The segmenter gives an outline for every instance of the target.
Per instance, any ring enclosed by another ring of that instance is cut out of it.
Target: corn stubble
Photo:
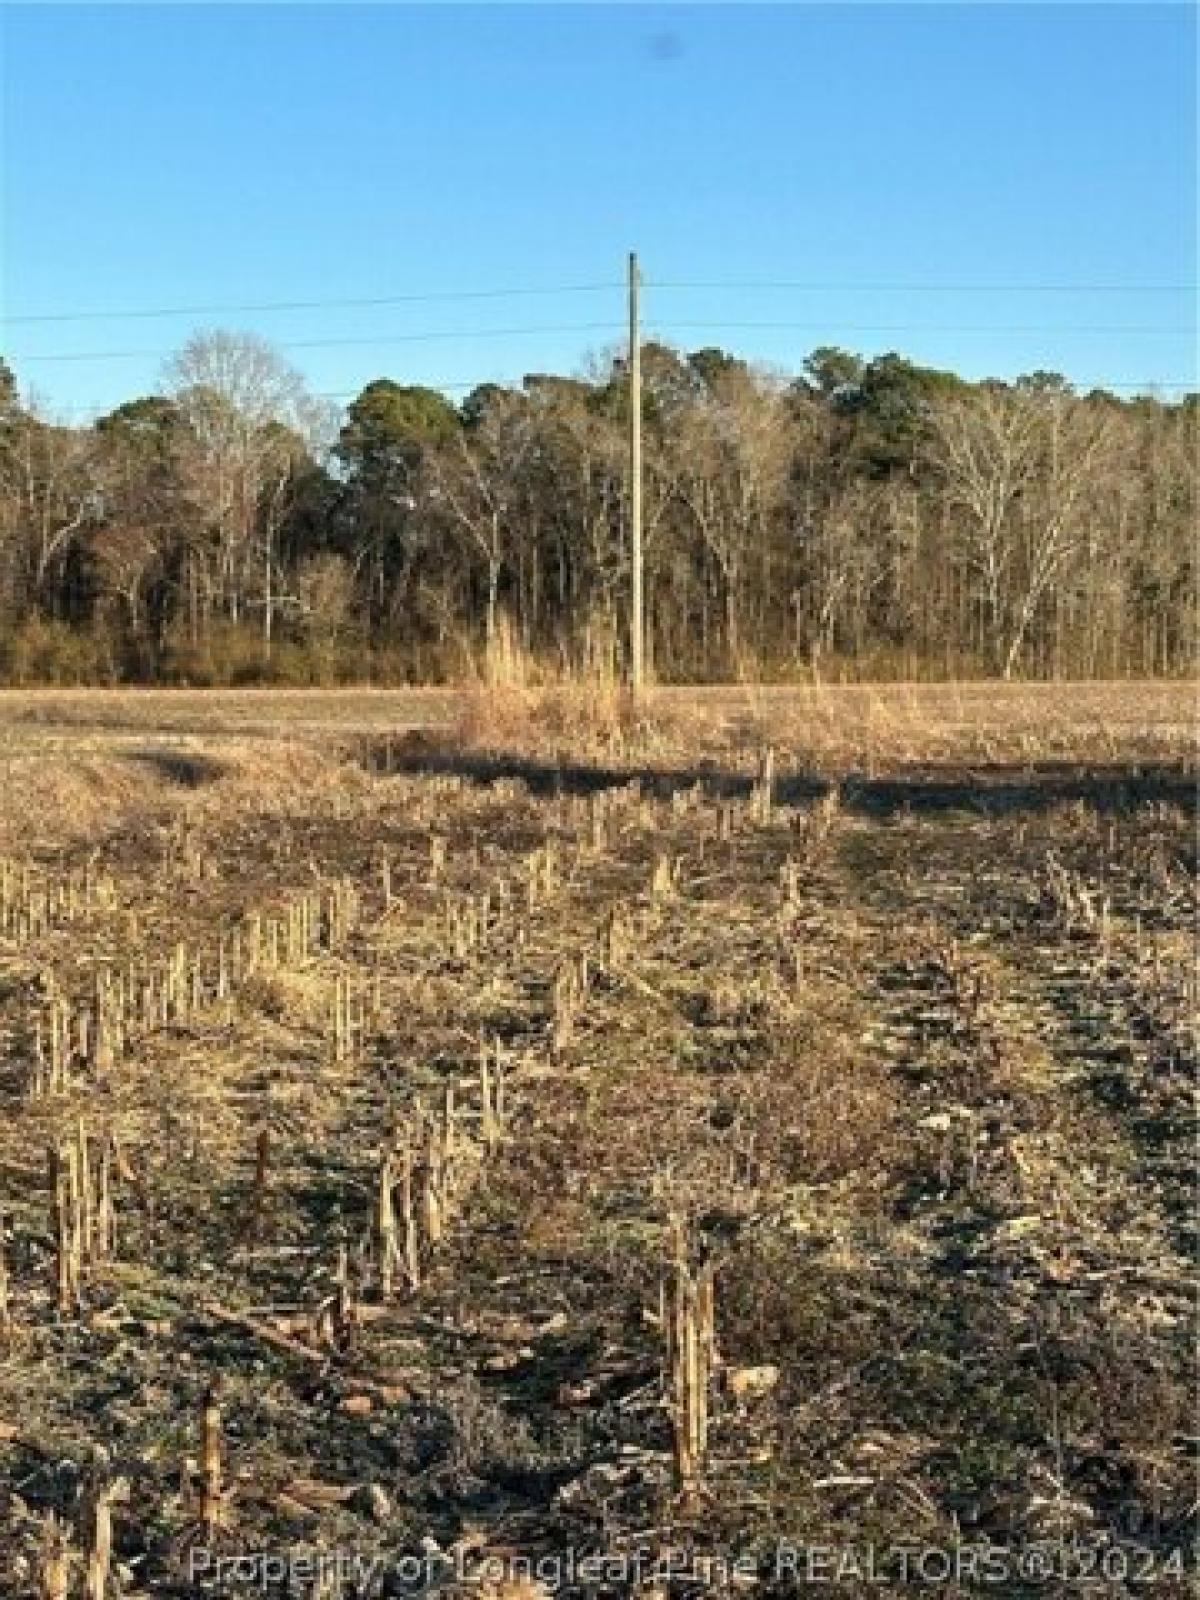
[[[110,1600],[126,1520],[166,1570],[178,1549],[284,1538],[271,1498],[311,1509],[329,1542],[407,1537],[426,1516],[448,1542],[465,1522],[481,1553],[504,1542],[480,1489],[502,1483],[532,1544],[649,1535],[663,1550],[791,1524],[848,1538],[867,1504],[887,1528],[891,1490],[944,1534],[975,1489],[973,1392],[929,1375],[921,1350],[967,1352],[1030,1399],[1038,1367],[1004,1344],[1009,1325],[1055,1370],[1066,1441],[1032,1446],[1018,1416],[997,1415],[989,1469],[1005,1487],[1009,1538],[1029,1536],[1037,1510],[1026,1463],[1053,1472],[1099,1415],[1126,1481],[1152,1481],[1165,1520],[1183,1482],[1123,1395],[1146,1363],[1163,1423],[1181,1434],[1175,1289],[1183,1230],[1168,1202],[1142,1216],[1138,1195],[1167,1193],[1178,1172],[1147,1138],[1173,1139],[1190,1062],[1185,922],[1196,901],[1175,814],[1132,812],[1102,826],[1093,811],[876,818],[862,800],[888,752],[878,723],[847,760],[810,773],[784,729],[759,709],[717,783],[689,768],[698,733],[616,707],[580,732],[595,781],[540,783],[566,738],[559,720],[544,747],[523,710],[514,725],[531,778],[405,773],[398,740],[325,794],[254,798],[259,875],[243,879],[245,839],[214,807],[168,828],[153,884],[101,850],[62,868],[0,860],[0,952],[19,971],[9,1029],[13,1103],[0,1229],[0,1423],[19,1428],[15,1372],[54,1388],[35,1425],[60,1453],[112,1442],[101,1379],[62,1382],[84,1344],[134,1369],[154,1401],[123,1411],[142,1465],[131,1475],[96,1449],[74,1500],[45,1492],[16,1533],[27,1595]],[[1128,1284],[1127,1357],[1111,1333],[1108,1283]],[[1094,1045],[1098,1017],[1129,1047],[1120,1076]],[[979,1256],[950,1284],[940,1266],[948,1239]],[[1101,1494],[1080,1483],[1094,1527],[1110,1514]],[[1137,1260],[1124,1254],[1119,1217],[1136,1217]],[[406,1465],[380,1486],[380,1441]],[[1065,1527],[1073,1505],[1063,1480],[1050,1498]],[[1052,1322],[1061,1289],[1080,1310]]]

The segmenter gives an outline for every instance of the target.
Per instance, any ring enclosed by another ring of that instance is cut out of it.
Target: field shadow
[[[152,769],[156,774],[170,782],[185,788],[199,788],[218,782],[232,770],[228,762],[209,755],[173,750],[149,748],[128,753],[126,759]]]
[[[1080,801],[1100,811],[1125,811],[1156,803],[1190,809],[1196,798],[1196,777],[1182,764],[1031,762],[974,769],[964,765],[923,765],[877,777],[854,772],[840,779],[842,804],[849,811],[884,818],[905,812],[973,811],[988,815],[1048,809]],[[678,767],[631,766],[623,767],[547,761],[516,754],[471,752],[444,748],[427,736],[406,739],[369,741],[362,758],[368,769],[380,775],[453,776],[481,786],[516,780],[536,795],[586,795],[638,782],[649,793],[666,799],[674,792],[700,785],[716,798],[732,799],[749,795],[753,779],[706,761]],[[776,778],[775,797],[784,804],[801,805],[817,800],[833,786],[832,778],[809,772],[783,772]]]

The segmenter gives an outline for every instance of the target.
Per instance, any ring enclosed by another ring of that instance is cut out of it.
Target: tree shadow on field
[[[886,818],[901,812],[974,811],[987,815],[1044,810],[1080,801],[1100,811],[1125,811],[1157,803],[1189,809],[1196,803],[1196,776],[1183,764],[1033,762],[987,766],[919,764],[900,772],[878,776],[852,772],[839,779],[843,807],[855,813]],[[753,779],[704,760],[687,767],[613,766],[545,761],[516,754],[474,752],[443,748],[425,734],[404,739],[370,741],[363,753],[363,765],[380,775],[455,776],[484,787],[503,781],[521,781],[534,795],[590,794],[639,782],[647,792],[664,798],[699,784],[716,798],[731,799],[749,795]],[[801,805],[817,800],[833,786],[833,779],[815,773],[783,771],[776,776],[775,797],[782,803]]]
[[[129,753],[126,759],[153,769],[159,776],[182,787],[196,788],[217,782],[228,774],[231,769],[228,763],[212,756],[170,749],[147,748]]]

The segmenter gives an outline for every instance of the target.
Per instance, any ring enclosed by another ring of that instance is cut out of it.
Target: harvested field
[[[0,694],[0,1209],[0,1569],[14,1598],[48,1595],[65,1552],[74,1593],[162,1595],[454,1593],[681,1596],[802,1593],[805,1549],[843,1552],[843,1593],[898,1594],[1190,1593],[1195,1509],[1195,848],[1189,688],[1136,685],[658,692],[644,709],[556,694]],[[961,1553],[995,1549],[991,1578],[962,1571]],[[541,1586],[507,1584],[533,1562]]]

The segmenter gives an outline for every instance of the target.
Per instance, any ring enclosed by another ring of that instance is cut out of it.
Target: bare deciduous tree
[[[484,569],[486,642],[492,646],[497,636],[499,589],[516,524],[520,472],[533,442],[528,409],[522,396],[505,390],[495,394],[476,426],[455,436],[446,448],[429,456],[428,489],[434,503],[456,528]]]
[[[1082,539],[1085,492],[1111,433],[1109,420],[1072,395],[1049,390],[997,388],[948,401],[934,411],[930,460],[942,478],[949,506],[961,513],[957,528],[966,558],[979,575],[989,628],[989,646],[994,666],[1007,679],[1016,669],[1036,612]]]
[[[262,605],[264,641],[271,641],[276,600],[276,542],[290,484],[298,464],[314,452],[329,448],[332,414],[310,396],[300,375],[257,336],[218,331],[194,337],[168,366],[168,383],[187,425],[184,471],[210,530],[216,569],[216,589],[232,623],[237,623],[252,596]]]

